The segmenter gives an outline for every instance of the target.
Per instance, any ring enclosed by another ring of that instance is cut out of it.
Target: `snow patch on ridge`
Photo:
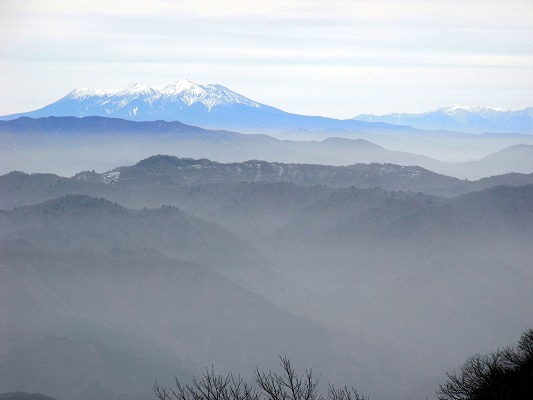
[[[115,172],[110,172],[103,174],[102,175],[102,179],[103,183],[112,183],[117,182],[120,176],[120,172],[118,171],[113,171]]]

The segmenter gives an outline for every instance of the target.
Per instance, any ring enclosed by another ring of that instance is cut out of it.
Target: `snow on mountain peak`
[[[69,93],[66,97],[70,99],[78,99],[82,100],[91,97],[102,97],[107,96],[112,93],[114,93],[118,90],[106,89],[94,89],[82,87],[76,89]]]
[[[153,89],[164,95],[177,95],[185,91],[189,91],[200,92],[201,90],[200,85],[195,84],[187,79],[180,79],[180,80],[161,85],[153,87]]]
[[[138,83],[134,83],[130,85],[113,93],[114,95],[129,94],[133,94],[146,92],[150,90],[151,88],[146,85]]]
[[[505,109],[480,106],[474,106],[458,105],[456,104],[450,107],[445,107],[441,109],[444,113],[452,113],[458,111],[462,111],[474,113],[485,112],[502,112],[506,111]]]
[[[85,100],[89,98],[103,98],[113,100],[114,103],[125,105],[133,98],[141,98],[151,104],[156,100],[160,100],[166,102],[173,102],[178,101],[190,106],[196,103],[202,103],[210,112],[212,108],[222,104],[241,104],[256,108],[261,105],[220,85],[214,84],[202,85],[194,83],[186,79],[181,79],[176,81],[165,84],[152,87],[143,84],[135,83],[120,89],[98,89],[80,88],[73,91],[66,97],[72,99]]]

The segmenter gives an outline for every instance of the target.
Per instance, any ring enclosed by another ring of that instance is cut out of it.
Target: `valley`
[[[81,172],[70,178],[49,174],[10,173],[0,177],[0,239],[2,243],[2,321],[2,346],[4,376],[0,386],[5,392],[21,386],[62,398],[96,392],[105,398],[142,396],[151,380],[170,382],[173,373],[185,379],[211,363],[222,371],[274,367],[280,354],[286,354],[305,365],[318,365],[323,380],[338,383],[350,381],[361,390],[380,398],[409,398],[419,392],[429,396],[447,371],[473,352],[509,343],[527,325],[533,281],[530,266],[533,231],[533,188],[531,175],[511,174],[470,182],[439,175],[420,168],[375,164],[340,167],[252,161],[226,164],[167,156],[154,156],[127,167],[122,167],[103,173]],[[26,372],[44,362],[56,370],[58,376],[65,376],[67,365],[84,375],[78,386],[67,389],[49,374],[31,382],[22,380]],[[142,378],[128,384],[121,372],[132,362]]]

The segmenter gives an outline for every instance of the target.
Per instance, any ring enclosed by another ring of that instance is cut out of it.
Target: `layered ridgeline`
[[[521,110],[513,111],[488,107],[478,107],[454,105],[450,107],[445,107],[432,111],[418,114],[398,113],[383,115],[362,114],[354,117],[355,120],[371,122],[378,122],[401,125],[408,125],[418,129],[429,130],[445,130],[476,133],[487,132],[516,133],[533,133],[533,109],[532,107]]]
[[[133,399],[149,397],[155,378],[170,383],[173,375],[187,377],[212,363],[223,370],[253,369],[260,359],[266,364],[275,365],[277,353],[292,353],[307,364],[334,363],[337,358],[328,341],[326,329],[318,323],[281,309],[250,290],[252,278],[262,284],[264,290],[275,291],[272,280],[276,275],[276,268],[254,249],[221,226],[191,216],[173,207],[144,210],[129,210],[105,200],[81,195],[67,195],[38,205],[0,213],[1,318],[0,337],[0,391],[39,391],[61,399]],[[248,290],[228,277],[236,276],[249,283]],[[276,286],[284,280],[276,277]]]
[[[156,155],[142,160],[133,165],[114,168],[106,172],[82,171],[69,178],[45,173],[30,174],[16,171],[0,176],[0,187],[2,191],[0,198],[0,209],[7,209],[34,204],[68,194],[84,194],[108,199],[130,207],[151,207],[171,204],[179,198],[185,199],[190,191],[212,190],[221,196],[225,190],[229,191],[252,184],[284,183],[287,190],[293,185],[305,187],[321,186],[325,189],[346,188],[380,188],[385,190],[418,192],[446,197],[451,197],[500,185],[518,186],[533,184],[533,174],[512,173],[485,178],[475,181],[463,180],[435,173],[420,167],[391,164],[356,164],[345,166],[335,166],[315,164],[290,164],[252,160],[243,162],[221,163],[205,159],[180,158],[166,155]]]
[[[476,153],[486,154],[467,162],[445,162],[412,152],[392,150],[361,138],[365,134],[354,134],[352,138],[329,137],[318,140],[284,140],[261,134],[246,134],[217,130],[209,130],[177,122],[151,121],[137,122],[114,118],[96,117],[50,117],[37,119],[22,117],[11,121],[0,121],[0,143],[2,156],[0,160],[0,173],[6,173],[12,170],[23,170],[30,172],[46,170],[64,175],[71,175],[83,169],[107,170],[119,163],[126,165],[154,154],[170,153],[181,157],[206,158],[224,162],[257,159],[273,162],[345,165],[360,163],[390,163],[407,166],[419,166],[430,170],[460,178],[478,179],[483,177],[513,172],[533,173],[533,135],[455,135],[425,136],[420,140],[432,141],[434,147],[443,153],[474,149]],[[410,135],[392,138],[401,142],[418,141],[419,135]],[[373,135],[372,139],[387,142],[394,146],[385,136]]]
[[[382,130],[399,130],[398,126],[351,120],[340,120],[329,118],[291,114],[270,106],[251,100],[220,85],[215,84],[201,85],[183,79],[175,82],[153,87],[137,84],[121,89],[94,89],[82,88],[74,90],[63,98],[38,110],[6,116],[1,119],[13,119],[23,116],[33,117],[64,116],[82,117],[87,116],[99,116],[112,117],[138,121],[153,121],[157,120],[176,121],[215,129],[250,130],[256,131],[293,129],[297,128],[318,130],[332,128]]]
[[[154,379],[164,380],[175,374],[185,378],[203,366],[214,364],[217,370],[250,371],[253,367],[268,368],[277,363],[277,354],[288,354],[295,364],[311,368],[325,381],[352,385],[377,399],[409,399],[430,397],[445,379],[445,371],[455,368],[468,356],[511,343],[531,322],[532,293],[533,185],[497,186],[451,198],[375,188],[340,187],[286,182],[289,177],[336,175],[323,167],[258,163],[222,164],[160,156],[104,174],[82,173],[73,178],[15,173],[0,177],[0,196],[34,203],[14,209],[5,205],[0,213],[1,318],[0,333],[0,391],[39,391],[60,399],[132,399],[146,396]],[[428,172],[390,166],[391,174],[411,172],[413,179]],[[279,182],[274,177],[282,168],[288,171]],[[260,171],[272,182],[255,179]],[[105,200],[102,195],[131,208]],[[428,174],[430,181],[441,177]]]

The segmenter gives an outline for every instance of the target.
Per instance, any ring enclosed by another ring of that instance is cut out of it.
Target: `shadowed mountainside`
[[[0,390],[22,390],[43,391],[61,399],[76,397],[94,399],[136,398],[148,392],[155,379],[171,382],[171,377],[176,374],[186,377],[210,363],[224,370],[245,368],[253,369],[260,359],[265,364],[276,360],[274,354],[290,352],[307,363],[332,364],[347,357],[335,355],[328,343],[326,331],[320,324],[285,311],[232,281],[206,264],[196,264],[169,257],[150,249],[94,249],[91,242],[85,242],[83,248],[75,248],[72,243],[60,243],[65,236],[57,235],[53,242],[45,237],[58,234],[54,230],[36,230],[30,235],[26,229],[27,215],[21,216],[20,212],[40,214],[54,203],[49,202],[44,206],[2,215],[1,292],[0,364]],[[48,221],[69,219],[72,224],[63,224],[63,229],[82,243],[90,234],[84,236],[86,219],[69,214],[69,209],[54,208],[47,216]],[[103,229],[98,232],[104,242],[123,230],[129,216],[122,216],[122,220],[114,219],[110,231]],[[87,208],[89,202],[84,198],[79,207]],[[158,238],[170,235],[163,228]],[[7,231],[17,239],[9,241]],[[175,252],[170,243],[166,249]],[[100,393],[97,397],[86,392]],[[173,234],[170,239],[180,240]]]
[[[407,167],[391,164],[357,164],[340,167],[324,165],[271,163],[257,160],[235,163],[220,163],[204,159],[184,159],[172,156],[156,155],[143,160],[131,166],[115,168],[103,173],[91,171],[79,172],[70,179],[52,174],[29,174],[14,172],[0,176],[0,208],[6,209],[34,204],[68,194],[76,193],[105,198],[133,208],[154,207],[169,204],[189,208],[191,202],[187,200],[197,192],[213,191],[220,198],[233,198],[235,192],[242,192],[247,185],[253,183],[284,183],[302,186],[324,186],[330,189],[355,187],[360,188],[379,187],[386,190],[421,192],[431,195],[450,197],[503,184],[517,186],[533,183],[533,174],[521,174],[517,173],[494,176],[476,181],[468,181],[434,173],[421,167]],[[198,208],[209,199],[205,196],[198,203]]]

